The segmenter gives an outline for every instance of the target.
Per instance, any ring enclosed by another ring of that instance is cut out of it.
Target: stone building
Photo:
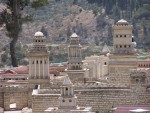
[[[38,32],[36,32],[33,39],[33,46],[30,50],[28,54],[29,64],[29,83],[39,84],[44,83],[44,84],[49,82],[49,63],[48,50],[45,44],[46,43],[46,39],[43,34],[44,33]]]
[[[68,76],[67,75],[64,79],[64,81],[61,87],[61,94],[59,98],[58,97],[59,101],[59,106],[57,107],[51,107],[44,111],[46,112],[43,113],[65,113],[63,112],[68,113],[86,113],[90,111],[92,111],[91,107],[81,107],[77,106],[76,100],[77,102],[77,97],[74,93],[74,86],[72,82],[70,80]]]
[[[130,82],[129,70],[137,68],[137,62],[136,55],[134,49],[134,47],[132,45],[132,31],[133,27],[125,20],[121,19],[113,27],[113,51],[111,55],[109,57],[109,78],[112,83],[120,83],[129,84]]]
[[[106,78],[106,77],[108,74],[109,57],[108,55],[102,55],[98,56],[96,55],[92,55],[94,56],[86,57],[85,58],[84,62],[83,60],[84,64],[84,67],[88,69],[89,69],[88,74],[86,74],[86,78],[88,78],[90,80],[95,80],[102,79]]]
[[[132,26],[128,22],[124,20],[120,20],[113,28],[113,43],[114,51],[106,55],[86,57],[83,65],[81,54],[81,46],[79,43],[79,37],[75,34],[72,35],[70,39],[70,43],[68,47],[68,66],[65,72],[69,75],[66,79],[65,76],[51,77],[49,71],[49,65],[48,52],[45,43],[45,39],[42,33],[40,32],[35,33],[33,40],[33,46],[30,50],[28,54],[29,62],[29,66],[23,67],[24,71],[10,70],[4,71],[0,71],[0,109],[4,107],[4,110],[12,110],[11,105],[15,105],[14,110],[19,110],[25,107],[31,107],[33,113],[47,113],[56,111],[65,112],[80,112],[76,110],[79,109],[81,113],[85,111],[91,111],[92,106],[92,112],[101,113],[106,113],[110,112],[115,108],[121,106],[138,106],[137,109],[144,106],[148,106],[150,103],[150,74],[149,61],[144,61],[138,60],[136,54],[132,45]],[[108,78],[103,81],[99,79],[107,77]],[[72,84],[68,78],[68,77],[72,80]],[[67,106],[68,109],[63,110]],[[22,70],[19,67],[18,70]],[[71,103],[69,102],[71,99]],[[77,107],[77,105],[81,107]],[[85,79],[90,78],[92,79]]]
[[[86,72],[84,71],[87,71],[83,69],[83,65],[82,58],[81,48],[82,46],[80,44],[79,40],[79,36],[75,33],[73,33],[70,37],[70,43],[68,47],[68,65],[66,71],[66,72],[71,80],[73,81],[71,82],[79,81],[77,82],[84,81]]]

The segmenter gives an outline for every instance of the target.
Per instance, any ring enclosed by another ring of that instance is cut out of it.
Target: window
[[[46,61],[45,59],[45,63],[46,65]]]
[[[71,98],[70,100],[69,98],[69,102],[72,102]]]
[[[42,61],[39,62],[42,64]]]
[[[68,88],[66,88],[66,91],[68,91]]]
[[[122,35],[119,36],[122,37]]]
[[[38,61],[37,59],[37,63],[38,65]]]
[[[116,48],[118,48],[118,45],[116,45]]]
[[[34,64],[34,61],[31,63]]]
[[[65,102],[64,98],[62,101],[63,102]]]
[[[104,65],[107,65],[106,61],[105,63],[104,61]]]
[[[126,37],[126,35],[123,36]]]
[[[120,45],[120,48],[122,48],[122,45]]]
[[[124,48],[126,48],[126,45],[124,45]]]

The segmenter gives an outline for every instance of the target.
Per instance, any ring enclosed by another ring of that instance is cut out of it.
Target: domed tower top
[[[39,31],[34,34],[33,43],[35,45],[40,45],[38,44],[42,45],[40,44],[45,44],[46,40],[46,39],[43,33]]]
[[[70,45],[76,45],[77,44],[78,46],[79,42],[79,36],[75,33],[73,33],[70,37]]]
[[[39,31],[35,33],[34,37],[44,37],[43,33]]]
[[[120,20],[115,24],[129,24],[126,20],[122,19]]]

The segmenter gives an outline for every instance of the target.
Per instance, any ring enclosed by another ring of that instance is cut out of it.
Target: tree
[[[47,39],[49,36],[48,32],[47,31],[44,26],[42,26],[41,31],[44,35]]]
[[[8,11],[7,9],[3,10],[3,11],[0,15],[0,17],[1,21],[5,24],[7,32],[7,36],[10,37],[11,41],[10,42],[10,51],[11,59],[11,63],[13,67],[17,67],[18,65],[17,59],[16,56],[16,47],[15,49],[16,45],[17,41],[18,41],[19,35],[21,32],[22,28],[22,24],[25,18],[25,16],[24,18],[21,12],[24,8],[26,6],[29,4],[29,0],[2,0],[5,4],[6,6],[7,4]],[[47,0],[43,0],[43,4],[41,0],[39,0],[37,1],[36,2],[40,1],[38,2],[40,2],[39,4],[41,5],[34,6],[39,7],[41,7],[39,6],[45,5]]]

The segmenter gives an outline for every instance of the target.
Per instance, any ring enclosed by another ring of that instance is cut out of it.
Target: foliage
[[[37,1],[33,1],[31,4],[32,7],[36,9],[45,5],[48,4],[48,0],[35,0]]]
[[[49,35],[45,27],[43,26],[42,25],[41,31],[47,39],[48,37],[49,39]]]
[[[134,18],[139,19],[143,18],[143,17],[147,19],[150,18],[150,11],[149,13],[150,9],[150,5],[144,5],[143,7],[139,8],[135,14]]]

